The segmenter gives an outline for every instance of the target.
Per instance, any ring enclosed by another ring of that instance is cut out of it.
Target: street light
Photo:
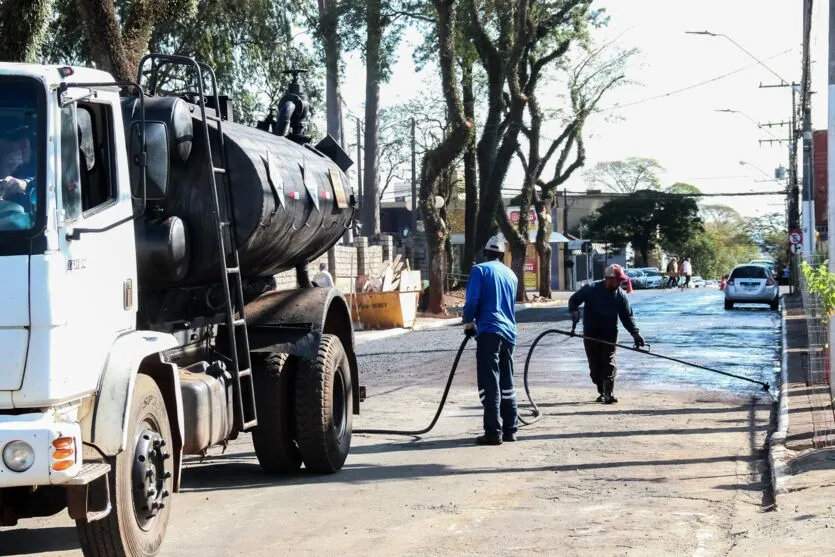
[[[788,82],[774,70],[768,66],[761,60],[751,53],[730,37],[721,33],[715,33],[707,31],[686,31],[685,34],[700,35],[714,37],[722,37],[726,39],[736,46],[739,49],[771,73],[781,80],[781,85],[788,85]]]
[[[774,178],[768,175],[766,172],[756,165],[741,160],[740,159],[739,164],[743,166],[750,166],[754,168],[762,174],[770,181],[774,182],[779,181]]]
[[[723,109],[714,109],[714,112],[727,113],[737,114],[744,117],[750,121],[760,129],[763,129],[758,122],[746,113],[741,111],[727,108]],[[777,138],[770,130],[766,129],[766,133],[776,140]]]

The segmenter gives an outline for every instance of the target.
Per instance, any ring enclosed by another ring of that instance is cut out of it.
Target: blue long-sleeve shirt
[[[578,310],[580,305],[585,305],[583,316],[583,331],[585,335],[613,342],[617,340],[617,324],[618,318],[629,333],[633,334],[639,330],[635,323],[631,306],[627,297],[621,288],[611,291],[605,287],[604,281],[597,281],[582,288],[574,293],[570,298],[568,304],[569,311]]]
[[[476,265],[472,268],[467,285],[466,300],[463,312],[463,323],[469,323],[475,321],[477,328],[477,335],[487,332],[498,334],[514,345],[516,340],[515,299],[518,281],[512,270],[498,260],[495,260]]]

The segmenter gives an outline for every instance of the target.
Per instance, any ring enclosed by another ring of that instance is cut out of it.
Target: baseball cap
[[[612,264],[605,269],[604,276],[608,278],[616,278],[621,281],[629,279],[620,265],[616,264]]]

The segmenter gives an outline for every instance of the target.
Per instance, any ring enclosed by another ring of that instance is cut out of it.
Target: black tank
[[[246,278],[266,277],[313,260],[332,247],[350,226],[353,218],[352,191],[346,175],[335,162],[309,144],[304,145],[259,129],[225,121],[222,125],[227,156],[226,165],[218,149],[217,125],[209,122],[214,165],[226,168],[232,195],[242,274]],[[164,199],[152,202],[147,219],[138,226],[144,227],[137,246],[140,276],[145,283],[189,286],[211,284],[221,280],[213,205],[210,169],[199,108],[180,99],[162,97],[146,99],[146,119],[166,122],[169,127],[170,165],[168,189]],[[186,245],[159,246],[159,242],[182,243]],[[182,118],[184,109],[191,114],[191,120]],[[126,116],[136,112],[127,107]]]

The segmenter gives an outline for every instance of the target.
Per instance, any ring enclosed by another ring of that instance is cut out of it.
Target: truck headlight
[[[35,459],[34,449],[28,443],[18,440],[7,444],[3,450],[2,456],[4,464],[11,470],[17,472],[24,472],[33,466]]]

